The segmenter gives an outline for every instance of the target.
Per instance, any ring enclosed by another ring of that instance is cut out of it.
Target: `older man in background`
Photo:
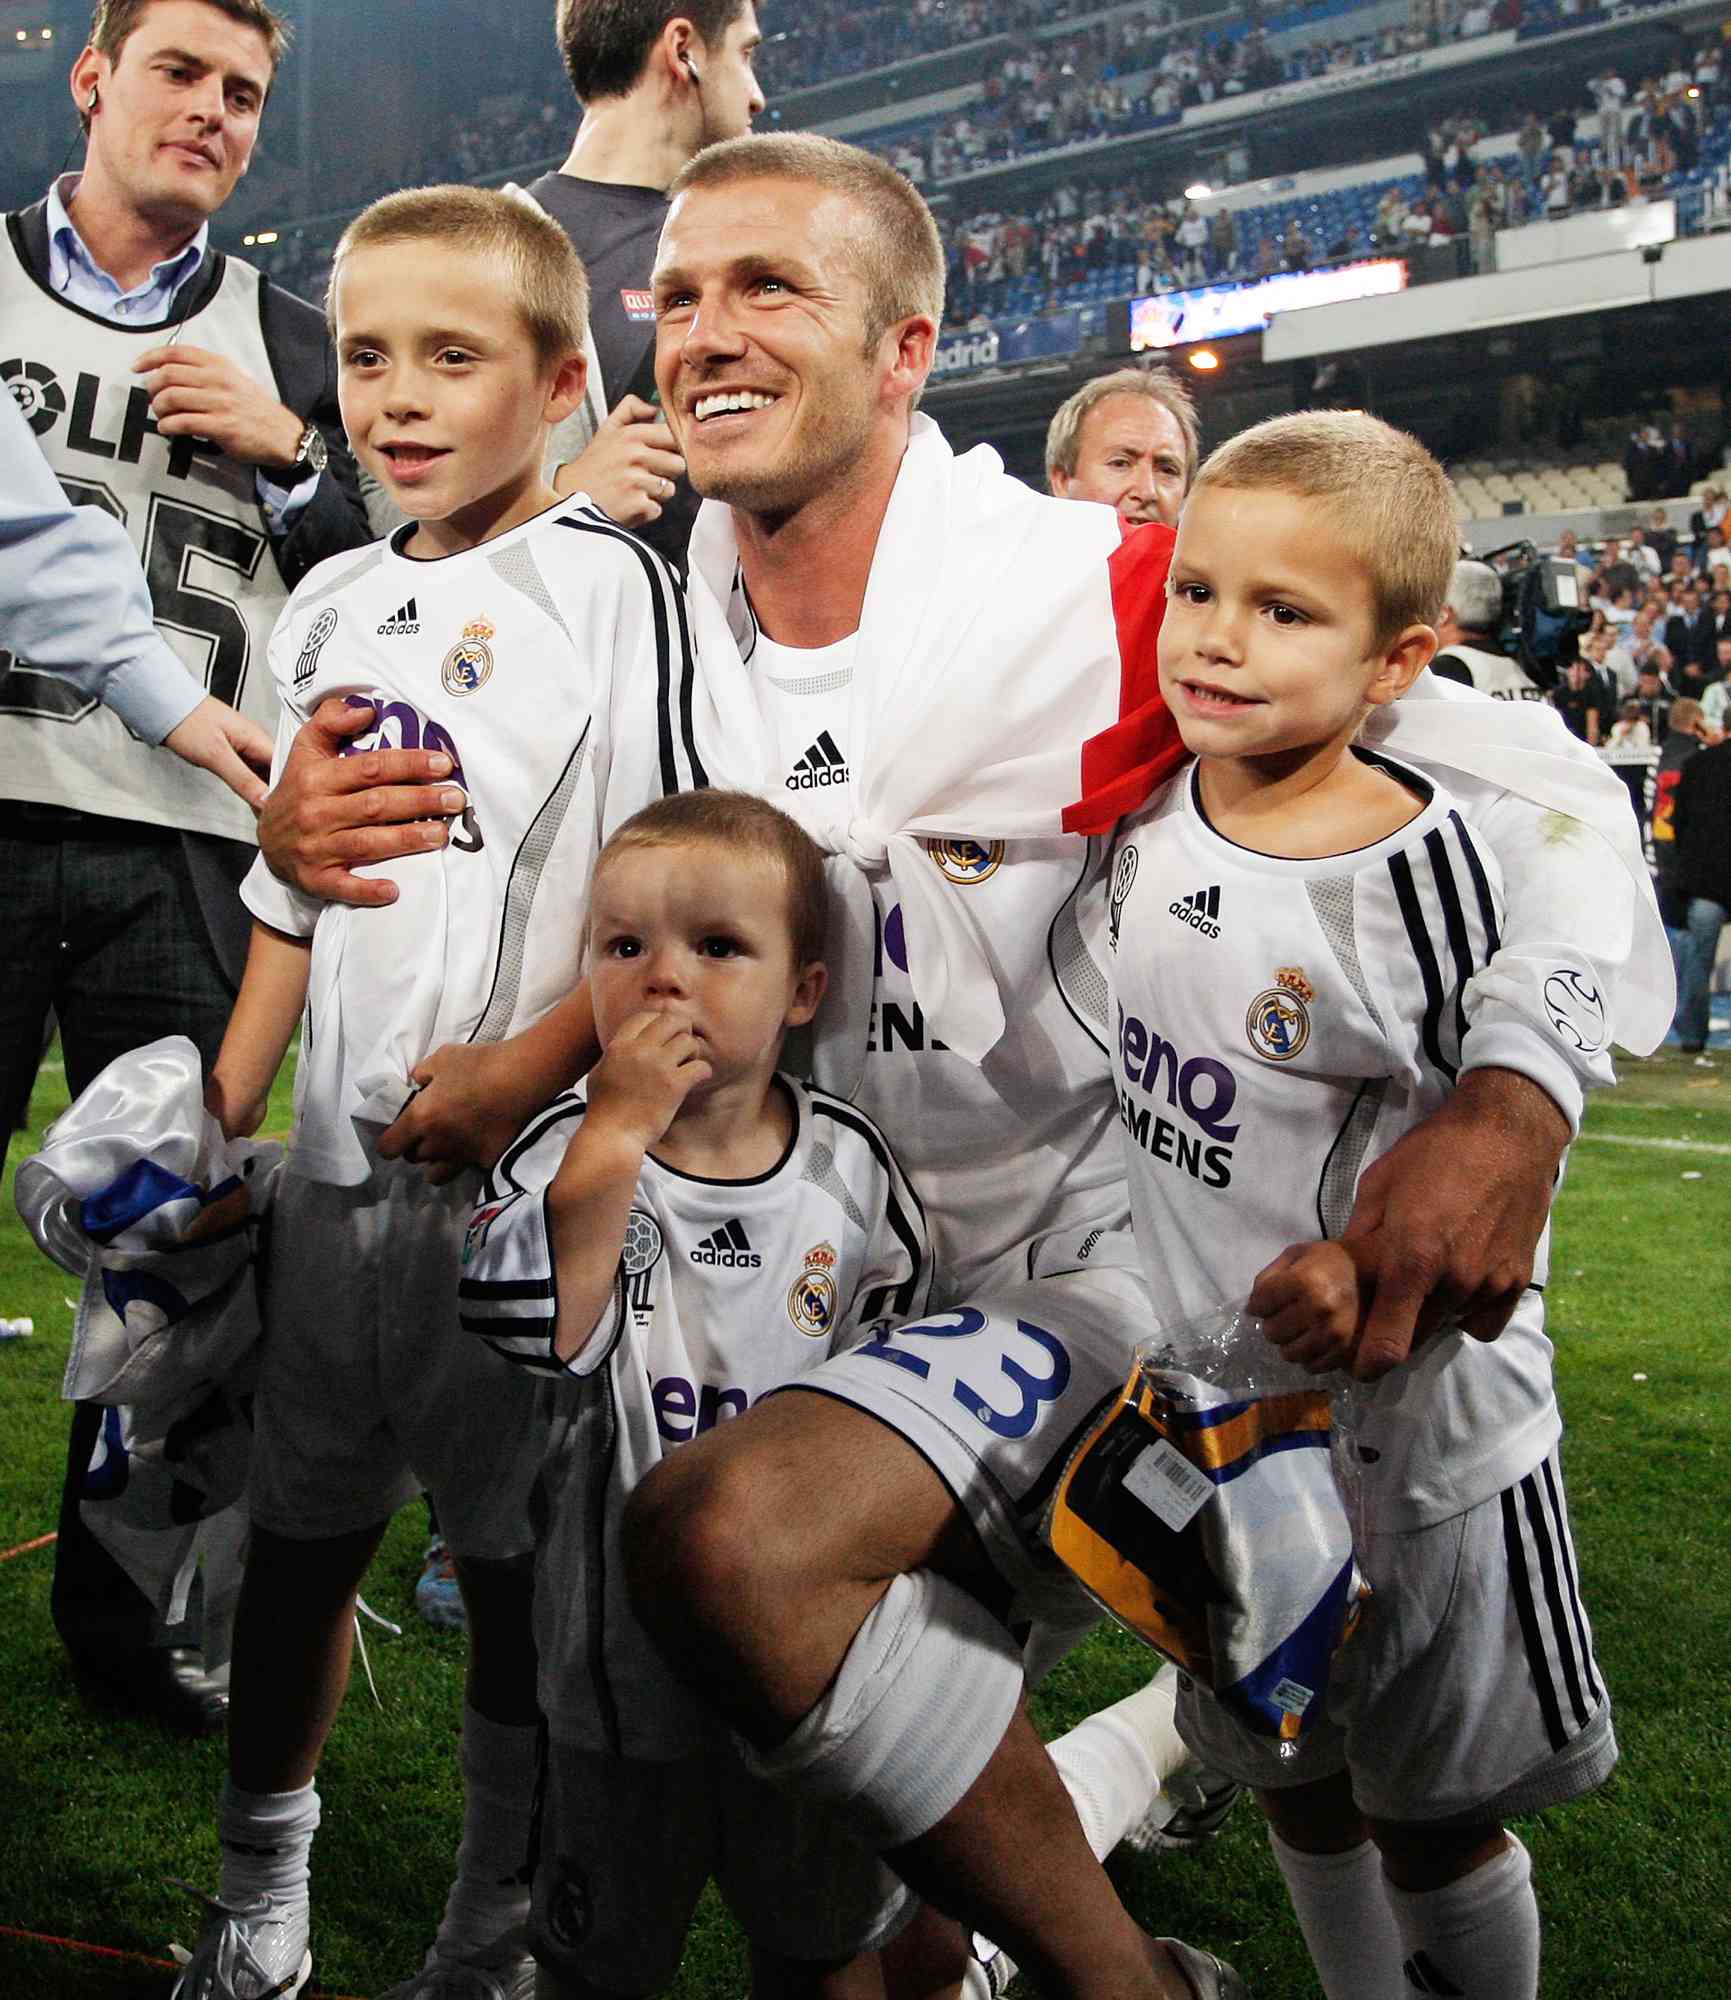
[[[1049,489],[1056,498],[1091,501],[1115,507],[1125,529],[1156,521],[1175,527],[1199,457],[1200,427],[1194,400],[1183,384],[1166,369],[1129,367],[1094,378],[1063,403],[1052,418],[1045,448]]]

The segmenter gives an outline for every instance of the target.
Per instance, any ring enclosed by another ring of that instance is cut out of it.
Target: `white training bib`
[[[0,249],[0,377],[13,395],[71,500],[104,508],[125,525],[148,579],[157,627],[201,685],[269,730],[276,726],[277,702],[265,656],[270,633],[288,594],[270,546],[253,467],[180,438],[159,437],[134,360],[169,339],[224,355],[260,384],[275,384],[260,321],[261,275],[242,261],[227,257],[211,298],[187,319],[144,326],[112,324],[56,296],[32,273],[13,234]],[[0,795],[254,842],[254,815],[217,780],[136,739],[116,714],[66,681],[15,662],[0,677]]]

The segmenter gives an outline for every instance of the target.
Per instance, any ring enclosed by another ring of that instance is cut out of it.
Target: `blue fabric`
[[[122,1231],[166,1203],[188,1199],[202,1202],[202,1191],[148,1159],[138,1160],[98,1195],[88,1197],[81,1205],[80,1220],[85,1233],[98,1243],[106,1244]]]
[[[158,1275],[140,1270],[121,1272],[104,1269],[101,1275],[102,1290],[109,1307],[119,1320],[125,1321],[129,1306],[139,1302],[157,1307],[168,1324],[185,1316],[191,1303],[177,1288]]]
[[[1312,1611],[1263,1662],[1235,1684],[1215,1690],[1222,1700],[1248,1718],[1264,1733],[1290,1739],[1324,1717],[1327,1687],[1332,1665],[1364,1590],[1355,1560],[1345,1561]],[[1292,1683],[1314,1691],[1301,1717],[1294,1717],[1290,1709]]]
[[[12,396],[0,394],[0,645],[40,670],[54,672],[112,708],[143,740],[157,744],[191,712],[204,692],[155,629],[144,576],[124,527],[101,507],[71,507]]]

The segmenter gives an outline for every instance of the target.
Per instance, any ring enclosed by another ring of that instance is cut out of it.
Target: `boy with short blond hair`
[[[257,920],[246,977],[209,1084],[209,1102],[230,1135],[254,1130],[297,1023],[301,1029],[294,1150],[274,1219],[251,1497],[254,1532],[236,1635],[221,1895],[176,1990],[181,2000],[244,2000],[301,1989],[310,1973],[308,1863],[319,1804],[311,1781],[346,1679],[355,1590],[392,1512],[420,1488],[434,1496],[464,1591],[472,1639],[462,1749],[467,1804],[458,1875],[427,1965],[393,1992],[405,2000],[488,1989],[521,2000],[534,1974],[522,1942],[536,1733],[528,1504],[542,1445],[530,1383],[496,1369],[459,1330],[455,1300],[461,1239],[475,1185],[435,1186],[375,1148],[442,1043],[499,1040],[538,1019],[576,984],[588,868],[609,826],[664,791],[706,783],[708,673],[741,671],[718,614],[580,496],[559,502],[541,473],[547,433],[584,393],[585,276],[562,230],[530,203],[464,186],[407,191],[368,209],[339,244],[329,299],[344,421],[359,457],[411,519],[385,543],[314,569],[285,610],[270,651],[284,706],[278,765],[299,722],[332,694],[375,713],[351,752],[392,743],[440,749],[452,760],[450,844],[409,866],[389,865],[397,899],[367,911],[318,904],[255,869],[243,893]]]
[[[1368,1167],[1453,1090],[1476,989],[1505,925],[1503,875],[1467,804],[1364,746],[1360,732],[1410,688],[1430,658],[1457,548],[1448,480],[1418,442],[1359,412],[1305,414],[1257,426],[1211,456],[1195,484],[1173,550],[1158,651],[1160,685],[1193,758],[1117,831],[1107,947],[1133,1216],[1160,1325],[1246,1297],[1277,1347],[1314,1371],[1352,1366],[1360,1308],[1355,1268],[1341,1236]],[[1197,1754],[1259,1792],[1273,1847],[1329,2000],[1388,2000],[1405,1989],[1527,2000],[1537,1991],[1538,1922],[1527,1853],[1503,1818],[1580,1796],[1605,1780],[1618,1755],[1577,1581],[1556,1447],[1561,1431],[1542,1316],[1543,1245],[1535,1279],[1500,1338],[1475,1340],[1473,1319],[1440,1329],[1370,1390],[1356,1439],[1364,1486],[1359,1555],[1374,1590],[1362,1628],[1342,1655],[1326,1719],[1295,1757],[1252,1733],[1199,1686],[1180,1695],[1179,1727]],[[1586,954],[1509,971],[1502,999],[1590,1053],[1601,1081],[1611,1081],[1600,974]],[[1611,900],[1635,891],[1615,866],[1594,879]],[[1553,839],[1585,838],[1585,828],[1551,814]]]
[[[535,1593],[543,1701],[553,1743],[534,1910],[542,1994],[657,1993],[673,1981],[697,1894],[712,1873],[751,1941],[759,1991],[852,1994],[852,1961],[900,1928],[909,1892],[832,1817],[747,1774],[722,1727],[679,1685],[643,1634],[624,1590],[619,1521],[630,1491],[664,1455],[927,1300],[931,1262],[921,1207],[877,1129],[848,1103],[776,1070],[786,1030],[810,1021],[825,989],[823,857],[794,821],[753,795],[709,791],[665,799],[630,819],[603,848],[590,889],[589,977],[602,1058],[583,1082],[532,1121],[489,1176],[468,1231],[461,1291],[463,1322],[521,1370],[552,1377],[562,1443],[548,1461]]]

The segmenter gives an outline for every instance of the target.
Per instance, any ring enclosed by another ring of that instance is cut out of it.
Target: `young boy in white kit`
[[[1458,543],[1447,478],[1417,442],[1357,412],[1304,414],[1256,426],[1215,453],[1198,476],[1174,547],[1158,653],[1160,686],[1194,758],[1118,830],[1108,925],[1116,1068],[1136,1227],[1160,1325],[1246,1297],[1284,1353],[1317,1371],[1350,1366],[1359,1313],[1354,1267],[1340,1235],[1364,1169],[1453,1089],[1478,974],[1496,949],[1505,910],[1500,870],[1458,801],[1356,743],[1365,718],[1401,696],[1429,661]],[[1374,1590],[1362,1627],[1342,1655],[1326,1721],[1296,1756],[1249,1732],[1202,1688],[1183,1683],[1179,1727],[1196,1754],[1259,1792],[1277,1857],[1328,2000],[1392,2000],[1413,1991],[1532,2000],[1540,1936],[1528,1855],[1503,1818],[1581,1796],[1605,1780],[1618,1754],[1576,1577],[1557,1452],[1561,1427],[1543,1323],[1543,1248],[1536,1280],[1497,1339],[1474,1339],[1458,1325],[1436,1332],[1373,1389],[1358,1437],[1364,1484],[1361,1560]],[[1601,982],[1590,957],[1560,946],[1558,959],[1527,966],[1515,1005],[1610,1071]],[[1580,824],[1533,810],[1533,839],[1589,841]],[[1635,891],[1616,865],[1586,872],[1610,903]],[[1593,935],[1585,911],[1558,913],[1558,937]]]
[[[712,1874],[750,1939],[759,1993],[859,1994],[857,1958],[900,1927],[909,1892],[836,1822],[746,1773],[726,1735],[669,1673],[638,1625],[624,1591],[618,1522],[631,1489],[668,1452],[891,1320],[924,1310],[931,1277],[924,1213],[879,1132],[851,1105],[777,1071],[785,1032],[812,1019],[824,990],[825,891],[821,853],[794,821],[756,796],[712,790],[664,799],[628,820],[603,849],[589,893],[589,977],[602,1058],[581,1084],[533,1120],[490,1175],[468,1231],[460,1296],[463,1324],[524,1370],[550,1377],[548,1407],[564,1433],[548,1465],[535,1589],[543,1704],[553,1741],[534,1910],[541,1996],[650,1995],[672,1983],[699,1891]]]
[[[544,1444],[531,1383],[498,1368],[459,1328],[455,1296],[473,1179],[434,1188],[414,1166],[379,1159],[372,1142],[412,1094],[416,1067],[442,1043],[500,1040],[535,1021],[577,984],[587,876],[607,827],[665,791],[705,782],[695,730],[709,728],[707,667],[740,672],[718,611],[685,600],[667,567],[577,496],[561,503],[541,475],[546,433],[583,395],[587,281],[563,230],[529,203],[461,186],[408,191],[368,209],[338,246],[330,302],[344,420],[358,456],[412,520],[386,542],[314,569],[284,611],[270,651],[284,706],[278,763],[297,724],[330,695],[373,706],[373,728],[350,745],[438,748],[453,762],[449,845],[390,868],[397,900],[367,911],[316,904],[256,867],[243,892],[258,920],[245,980],[207,1093],[228,1134],[253,1132],[297,1023],[301,1028],[294,1151],[275,1210],[251,1495],[253,1535],[235,1640],[220,1897],[175,1989],[179,2000],[238,2000],[299,1991],[310,1975],[308,1861],[320,1806],[311,1780],[346,1683],[355,1591],[393,1511],[423,1486],[434,1498],[461,1577],[472,1643],[461,1741],[466,1813],[457,1879],[427,1966],[392,1992],[402,2000],[481,1990],[526,1997],[534,1971],[522,1939],[537,1735],[528,1500]]]

